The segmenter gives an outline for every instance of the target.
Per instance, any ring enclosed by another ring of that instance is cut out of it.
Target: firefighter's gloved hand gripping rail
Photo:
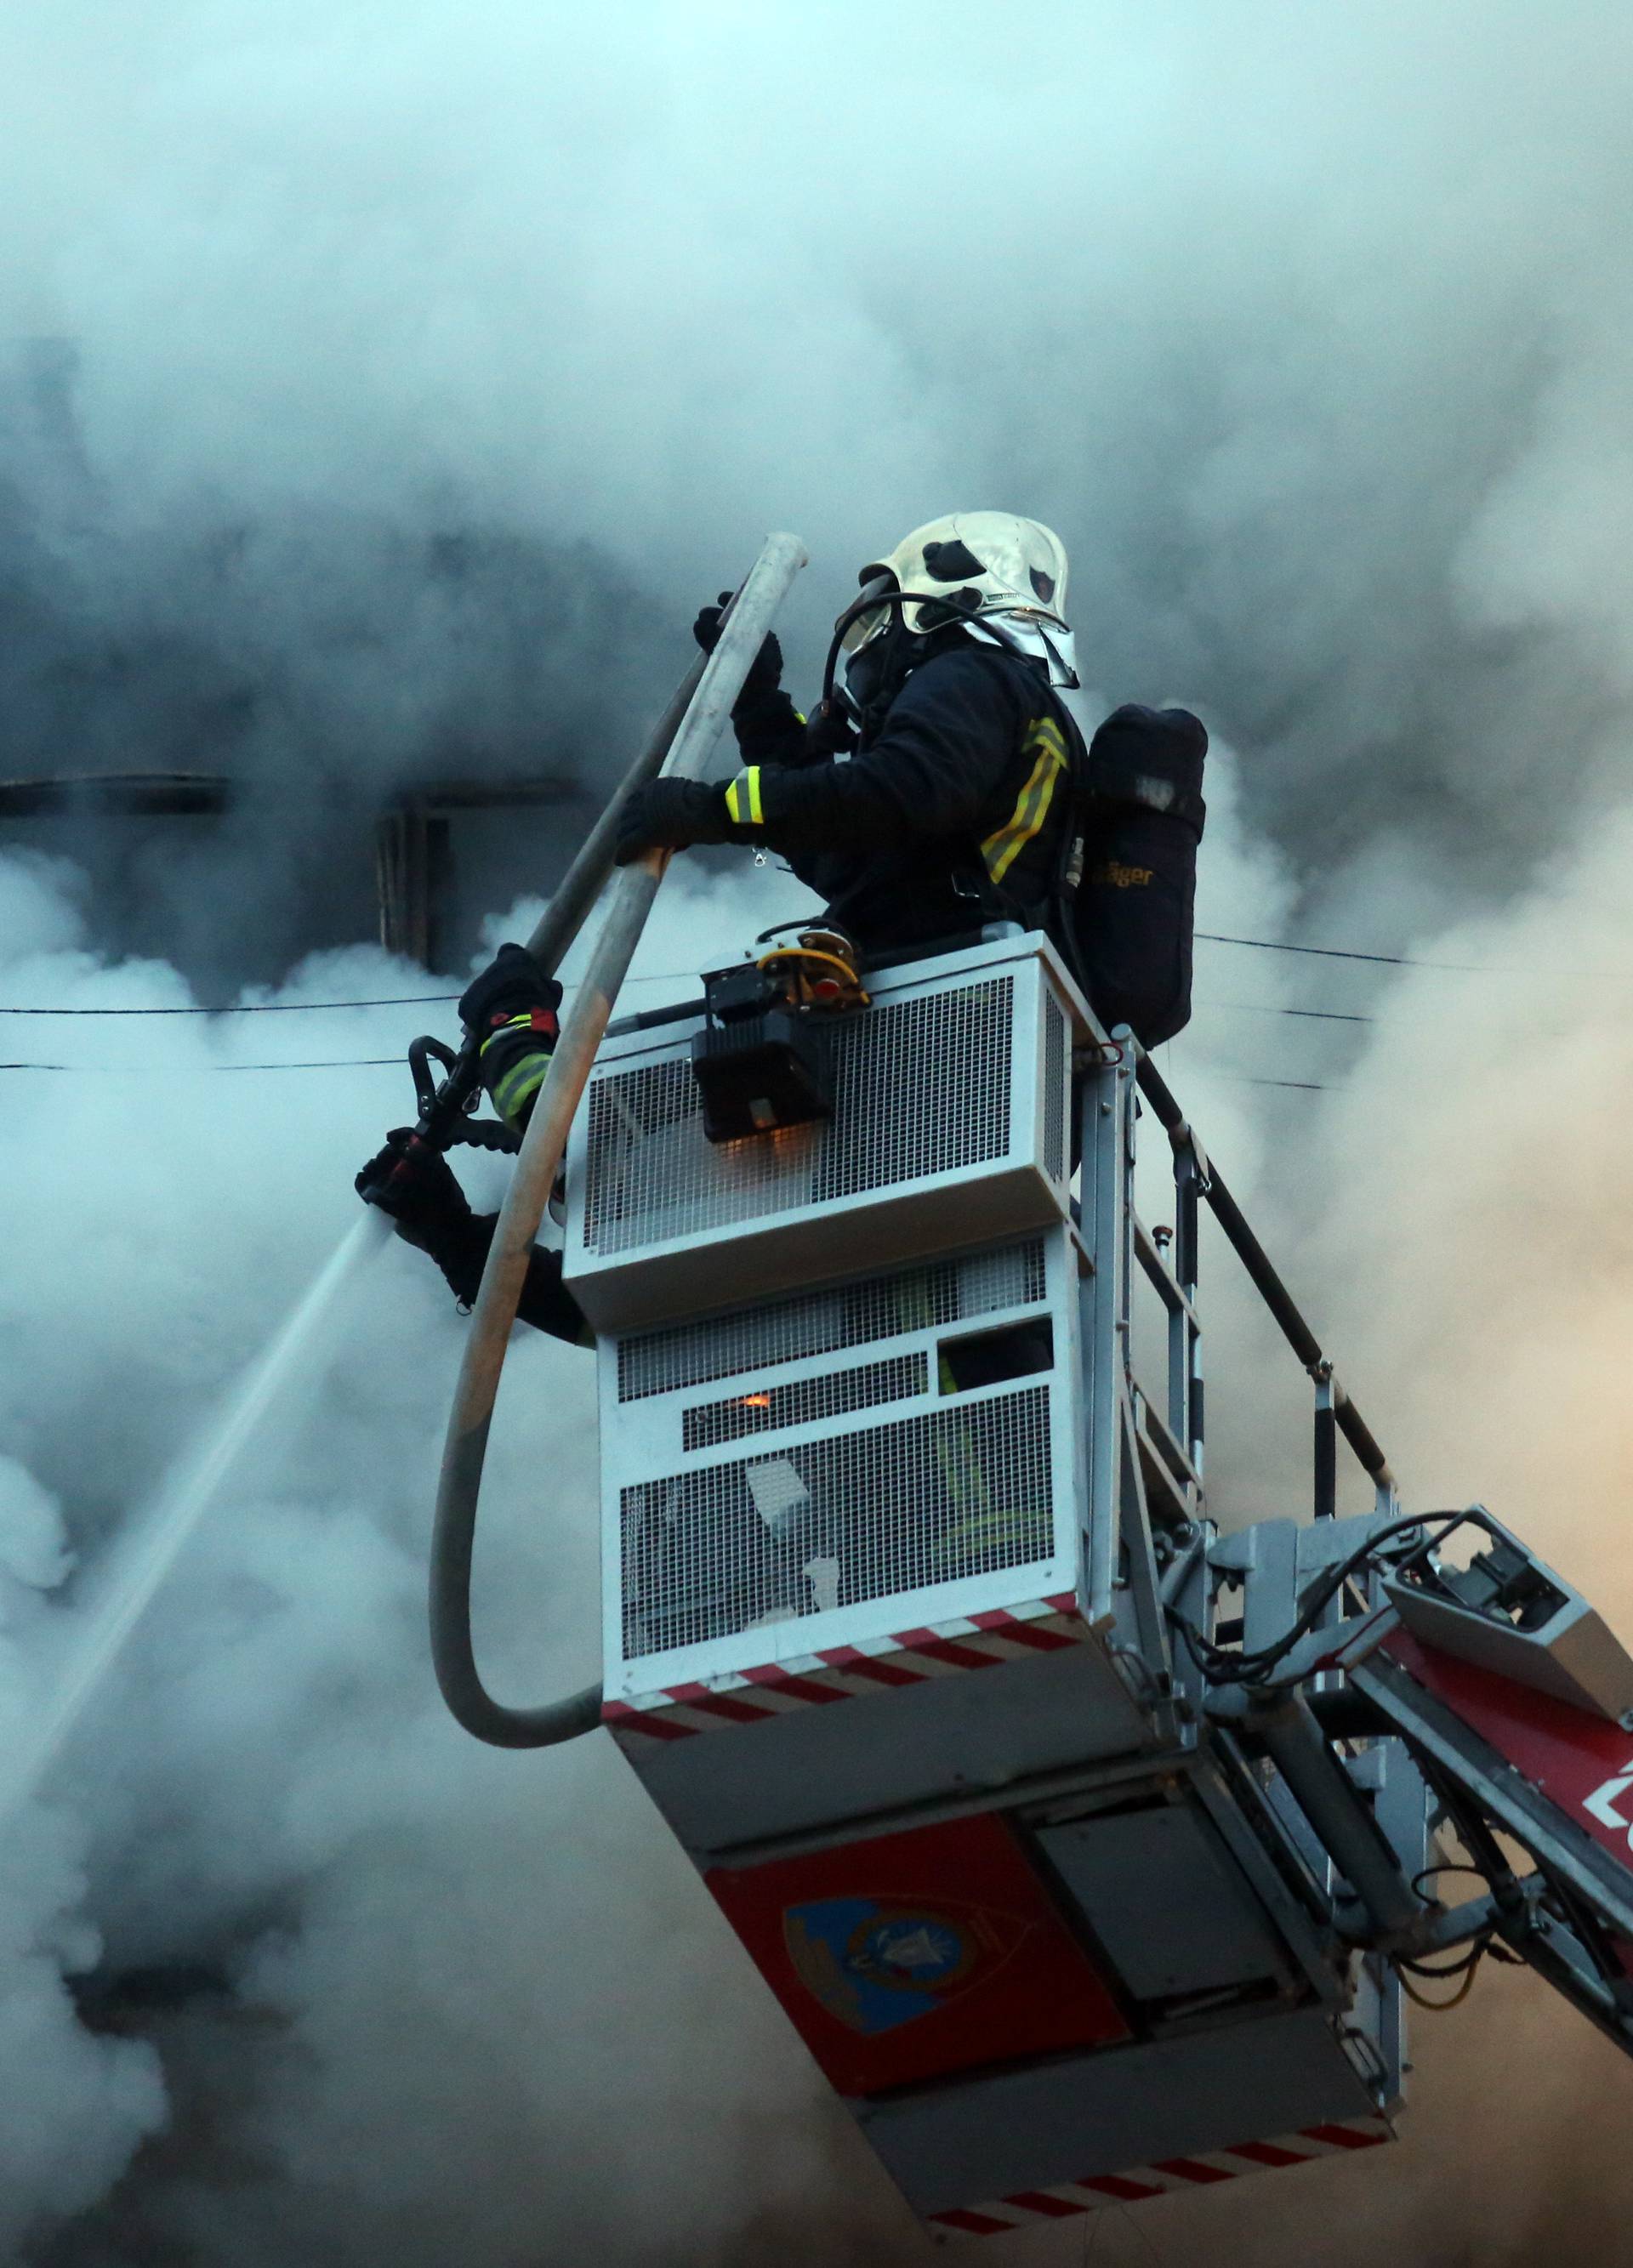
[[[599,1685],[545,1705],[522,1711],[501,1705],[486,1691],[475,1662],[469,1617],[469,1589],[475,1523],[490,1424],[531,1249],[563,1157],[569,1129],[670,855],[655,850],[618,873],[592,956],[539,1094],[497,1225],[470,1323],[445,1443],[432,1539],[430,1612],[432,1659],[442,1697],[462,1727],[489,1744],[513,1749],[548,1746],[593,1730],[600,1720]],[[664,777],[700,777],[776,611],[808,555],[797,537],[772,534],[726,615],[719,641],[701,668],[694,668],[616,800],[620,805],[668,742]],[[581,851],[529,948],[551,970],[601,888],[610,866],[617,808],[609,807]],[[669,718],[683,701],[684,711],[668,740]]]

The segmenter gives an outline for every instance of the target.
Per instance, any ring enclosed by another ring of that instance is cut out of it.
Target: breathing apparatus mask
[[[836,693],[836,668],[843,659],[844,681],[838,696],[855,722],[865,728],[870,718],[888,707],[906,674],[920,657],[924,641],[906,630],[903,617],[907,595],[894,587],[893,578],[883,571],[865,581],[860,596],[838,616],[824,673],[823,714],[831,717]]]

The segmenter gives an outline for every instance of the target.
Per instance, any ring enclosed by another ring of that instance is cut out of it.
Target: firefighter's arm
[[[800,765],[820,758],[807,740],[805,721],[781,684],[782,658],[780,644],[774,633],[768,633],[749,669],[731,715],[736,738],[746,763]],[[719,641],[723,613],[731,593],[723,592],[715,604],[701,608],[693,624],[693,637],[705,653],[712,653]]]
[[[747,766],[726,789],[727,812],[739,839],[763,841],[776,850],[858,851],[919,836],[968,836],[975,833],[1014,756],[1022,716],[1022,699],[1002,662],[975,649],[955,650],[925,663],[907,679],[874,744],[851,761],[789,776]]]
[[[807,734],[806,721],[786,690],[780,687],[750,701],[745,697],[733,712],[733,722],[737,745],[744,763],[795,769],[828,761],[824,751],[812,747]]]
[[[892,706],[883,733],[866,753],[847,762],[793,771],[748,763],[726,786],[669,779],[652,783],[630,800],[617,855],[623,863],[652,848],[732,842],[760,843],[790,855],[808,850],[861,851],[921,836],[968,836],[979,831],[979,822],[1013,756],[1023,705],[1021,691],[998,658],[970,648],[936,656],[911,676]]]
[[[366,1202],[375,1204],[393,1220],[398,1235],[434,1260],[454,1295],[464,1306],[474,1305],[499,1215],[474,1216],[444,1156],[406,1128],[393,1130],[381,1150],[358,1173],[354,1185]],[[561,1255],[536,1246],[532,1251],[518,1309],[519,1320],[569,1343],[591,1344],[594,1337],[583,1314],[563,1285]]]
[[[506,942],[493,961],[469,986],[460,1002],[460,1014],[469,1036],[480,1042],[480,1076],[501,1117],[514,1132],[524,1132],[536,1099],[544,1081],[558,1035],[558,1013],[563,990],[523,946]]]
[[[517,1311],[519,1321],[568,1344],[593,1346],[594,1334],[580,1307],[564,1285],[562,1254],[540,1246],[532,1248]],[[462,1306],[473,1306],[499,1218],[497,1214],[472,1217],[465,1248],[452,1265],[440,1262],[445,1277]]]

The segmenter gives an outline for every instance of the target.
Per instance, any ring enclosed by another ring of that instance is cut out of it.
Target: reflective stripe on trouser
[[[1009,820],[980,844],[982,855],[990,880],[1000,881],[1025,845],[1038,835],[1048,816],[1059,779],[1068,765],[1065,740],[1054,718],[1046,716],[1032,719],[1023,745],[1023,753],[1032,753],[1034,760]]]

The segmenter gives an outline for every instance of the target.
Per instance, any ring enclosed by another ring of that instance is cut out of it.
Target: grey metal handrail
[[[1168,1086],[1149,1056],[1139,1049],[1135,1064],[1138,1086],[1169,1136],[1179,1165],[1181,1160],[1180,1277],[1193,1285],[1195,1200],[1204,1197],[1272,1316],[1315,1385],[1314,1450],[1316,1517],[1334,1517],[1336,1494],[1335,1435],[1341,1432],[1382,1497],[1393,1497],[1396,1481],[1380,1445],[1336,1377],[1332,1364],[1238,1204],[1216,1165],[1206,1155]]]

